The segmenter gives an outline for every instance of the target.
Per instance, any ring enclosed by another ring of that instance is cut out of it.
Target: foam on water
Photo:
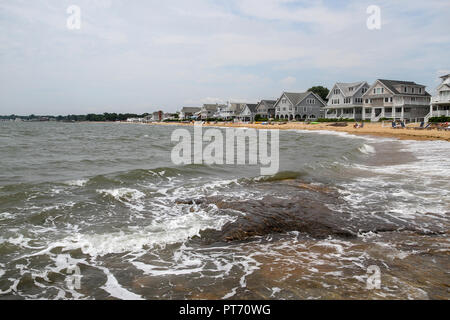
[[[366,144],[365,144],[358,149],[361,153],[366,154],[371,154],[376,152],[374,147],[370,145]]]
[[[74,180],[66,182],[68,185],[73,186],[83,187],[87,184],[89,180],[87,179],[77,179],[79,180]]]

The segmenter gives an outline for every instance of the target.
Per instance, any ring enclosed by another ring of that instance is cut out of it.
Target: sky
[[[0,115],[24,114],[59,115],[113,112],[122,113],[149,113],[160,109],[170,112],[178,111],[184,106],[199,106],[204,103],[251,102],[279,97],[283,91],[302,92],[315,85],[322,85],[331,88],[335,82],[373,81],[378,78],[413,81],[427,86],[427,90],[432,94],[439,83],[439,76],[450,72],[450,0],[357,0],[337,1],[315,0],[169,0],[163,1],[141,0],[0,0]],[[381,29],[369,30],[367,7],[377,5],[381,11]],[[71,4],[80,7],[80,29],[69,29],[66,22],[72,15],[66,11]]]

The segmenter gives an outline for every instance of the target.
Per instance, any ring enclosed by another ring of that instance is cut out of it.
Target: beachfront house
[[[157,112],[153,112],[152,117],[152,121],[155,122],[159,122],[163,120],[163,111],[155,111]]]
[[[248,122],[252,122],[255,120],[256,110],[256,106],[257,108],[258,104],[253,104],[245,103],[243,107],[240,112],[237,116],[237,118],[239,121]]]
[[[322,116],[324,111],[325,103],[319,96],[312,92],[295,93],[283,92],[281,96],[274,105],[275,109],[275,119],[283,119],[291,121],[294,120],[299,121],[312,120],[316,120]]]
[[[162,121],[173,120],[179,119],[177,118],[179,117],[177,113],[164,113],[162,119]]]
[[[430,111],[430,113],[427,118],[432,117],[436,117],[445,116],[450,117],[450,74],[448,74],[440,77],[442,80],[441,84],[437,87],[436,91],[437,91],[436,95],[432,97]]]
[[[200,112],[202,121],[203,120],[209,119],[213,118],[217,111],[218,107],[218,105],[216,104],[204,104]]]
[[[242,110],[245,106],[245,103],[240,103],[233,102],[229,103],[221,110],[219,118],[225,120],[229,120],[236,119],[240,114]]]
[[[270,119],[275,118],[275,106],[276,100],[261,100],[258,104],[256,108],[256,113],[255,117],[262,119]]]
[[[183,107],[180,112],[180,114],[179,118],[182,120],[191,120],[194,116],[195,118],[195,113],[196,113],[202,110],[201,109],[200,107]]]
[[[214,113],[213,118],[219,119],[223,119],[226,120],[228,116],[228,111],[227,113],[228,107],[228,106],[223,104],[219,104],[218,106],[217,104],[217,109],[215,115]]]
[[[370,87],[368,83],[364,81],[348,83],[337,82],[327,96],[328,102],[325,108],[325,118],[332,119],[347,119],[362,120],[363,99],[362,96]]]
[[[430,110],[430,103],[431,99],[429,93],[425,91],[425,86],[409,81],[402,81],[378,79],[368,90],[363,96],[363,103],[362,120],[370,119],[373,123],[383,119],[407,121],[420,121],[424,120]]]

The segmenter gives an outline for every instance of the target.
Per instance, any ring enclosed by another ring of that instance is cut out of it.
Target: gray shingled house
[[[326,104],[319,96],[312,92],[295,93],[283,92],[281,96],[274,105],[275,111],[275,119],[295,120],[299,121],[312,120],[316,120],[324,116],[324,108]]]
[[[276,100],[261,100],[258,104],[256,108],[256,113],[260,118],[267,119],[275,118],[275,107]]]
[[[406,121],[423,121],[428,114],[430,110],[431,95],[425,90],[425,86],[409,81],[405,81],[378,79],[368,90],[363,96],[363,107],[362,120],[369,119],[373,122],[376,122],[383,118]]]

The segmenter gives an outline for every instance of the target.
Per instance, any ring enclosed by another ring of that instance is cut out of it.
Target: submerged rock
[[[296,188],[301,189],[288,199],[272,196],[267,196],[262,199],[254,200],[243,200],[217,196],[204,198],[200,200],[195,200],[194,205],[204,206],[215,205],[219,210],[234,213],[237,217],[235,221],[225,224],[221,230],[203,230],[200,234],[201,240],[209,243],[217,242],[241,241],[257,236],[262,236],[270,234],[297,231],[317,239],[323,239],[331,236],[334,237],[350,239],[364,233],[399,232],[403,231],[414,232],[418,234],[442,234],[441,230],[425,229],[416,225],[413,221],[401,220],[384,213],[358,214],[334,211],[328,205],[335,205],[343,203],[338,194],[331,189],[303,183],[295,183]]]

